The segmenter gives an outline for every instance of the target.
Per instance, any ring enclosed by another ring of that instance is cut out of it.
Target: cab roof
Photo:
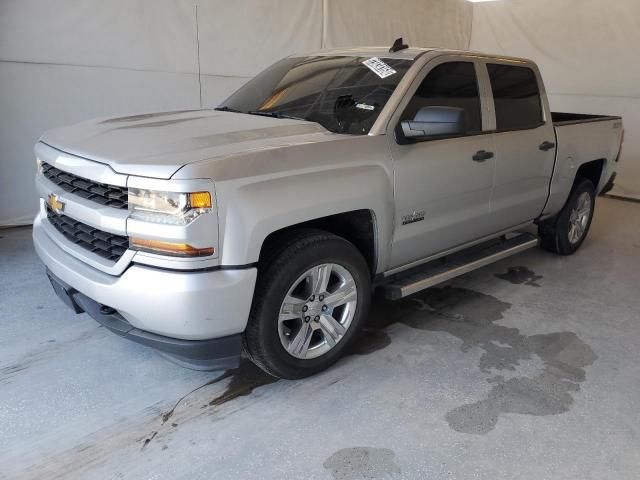
[[[397,51],[393,53],[389,51],[390,46],[380,47],[360,47],[340,48],[326,49],[305,53],[304,56],[345,56],[368,57],[391,58],[413,60],[422,54],[436,49],[430,48],[418,48],[412,47]]]
[[[390,46],[377,46],[375,47],[360,47],[338,48],[326,49],[305,53],[299,56],[349,56],[364,57],[393,58],[398,59],[413,60],[425,53],[436,52],[440,54],[465,55],[472,55],[487,58],[492,58],[523,62],[531,62],[530,60],[502,55],[495,55],[479,52],[467,50],[461,50],[433,47],[424,48],[418,47],[411,47],[394,52],[389,51]]]

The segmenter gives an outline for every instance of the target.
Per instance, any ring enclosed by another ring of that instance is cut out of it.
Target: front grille
[[[115,262],[124,254],[128,247],[129,243],[128,237],[116,235],[102,231],[78,221],[74,220],[67,216],[55,213],[54,211],[47,207],[47,215],[48,219],[53,226],[68,239],[74,243],[102,257]]]
[[[42,162],[42,172],[45,177],[66,191],[105,206],[121,209],[128,209],[128,195],[127,188],[99,183],[75,175],[61,170],[49,164]]]

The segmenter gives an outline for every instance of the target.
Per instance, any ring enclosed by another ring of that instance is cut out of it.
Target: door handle
[[[475,153],[472,157],[473,160],[477,162],[483,162],[494,157],[494,153],[493,152],[489,152],[482,150],[479,151]]]
[[[555,143],[547,141],[544,141],[539,147],[540,150],[543,151],[547,151],[552,149],[556,147]]]

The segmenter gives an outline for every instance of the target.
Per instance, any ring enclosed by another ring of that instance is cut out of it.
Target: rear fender
[[[615,159],[618,154],[620,139],[622,132],[620,119],[600,122],[584,123],[556,127],[556,132],[558,149],[556,161],[550,187],[550,196],[543,213],[544,218],[557,214],[567,202],[580,167],[587,163],[597,160],[604,160],[600,181],[595,186],[597,193],[603,189],[615,168]]]

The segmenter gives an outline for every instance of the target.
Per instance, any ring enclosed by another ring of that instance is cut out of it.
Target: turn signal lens
[[[132,237],[130,239],[130,247],[135,249],[168,255],[186,257],[192,257],[209,256],[214,254],[216,250],[212,247],[204,248],[197,248],[185,243],[177,243]]]
[[[209,192],[195,192],[195,193],[189,193],[190,205],[191,208],[211,208],[212,206],[211,196]]]

